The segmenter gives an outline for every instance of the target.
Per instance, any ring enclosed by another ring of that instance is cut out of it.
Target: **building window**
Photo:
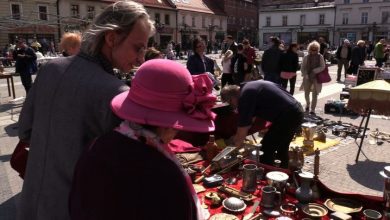
[[[211,18],[211,25],[214,25],[215,23],[215,19],[213,18]]]
[[[77,18],[79,17],[79,5],[72,4],[71,7],[71,16]]]
[[[232,19],[232,24],[236,24],[236,18],[234,16]]]
[[[243,20],[241,16],[239,20],[239,25],[243,25]]]
[[[93,6],[87,6],[87,18],[89,19],[93,19],[95,16],[95,7]]]
[[[342,24],[348,24],[348,13],[343,13],[342,18]]]
[[[350,4],[350,0],[344,0],[344,4]]]
[[[155,23],[160,23],[161,19],[160,15],[161,14],[157,13],[155,15]]]
[[[367,24],[368,22],[368,12],[362,12],[361,17],[361,24]]]
[[[192,19],[192,27],[195,27],[195,16],[193,16]]]
[[[170,25],[170,15],[169,14],[165,14],[164,18],[164,22],[166,25]]]
[[[251,19],[250,21],[250,25],[251,27],[255,26],[254,23],[254,19]]]
[[[20,20],[21,18],[21,5],[19,4],[11,4],[11,11],[12,19]]]
[[[384,11],[386,12],[382,12],[382,18],[381,21],[382,19],[382,24],[385,24],[389,22],[390,12],[390,11]]]
[[[42,6],[41,4],[39,7],[38,5],[39,20],[48,20],[47,13],[48,13],[47,8],[47,6]]]
[[[361,2],[365,3],[369,3],[369,0],[364,0]]]
[[[205,27],[205,17],[202,17],[202,27]],[[229,21],[229,16],[228,18],[228,23]]]
[[[183,25],[187,23],[185,21],[186,19],[185,15],[184,14],[182,18],[182,23]]]
[[[300,25],[305,25],[306,15],[300,15]]]
[[[219,21],[220,25],[219,23],[219,28],[222,28],[223,24],[222,19],[220,19]]]
[[[319,23],[320,25],[324,25],[325,21],[325,14],[320,14],[319,17]]]
[[[271,17],[266,17],[266,24],[264,24],[268,27],[271,26]]]
[[[282,19],[282,26],[287,26],[288,24],[287,19],[288,21],[288,17],[287,16],[283,16]]]

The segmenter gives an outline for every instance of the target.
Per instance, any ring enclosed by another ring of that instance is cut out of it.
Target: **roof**
[[[175,9],[175,5],[169,0],[132,0],[139,3],[145,6],[146,7],[160,8],[167,9]]]
[[[182,10],[205,13],[210,14],[225,15],[224,11],[220,8],[218,7],[214,1],[210,0],[173,0],[174,3],[177,7],[177,9]]]

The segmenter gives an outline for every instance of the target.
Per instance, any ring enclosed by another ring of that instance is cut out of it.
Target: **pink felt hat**
[[[113,98],[111,105],[113,112],[120,118],[138,123],[162,127],[169,127],[181,130],[197,132],[209,132],[215,130],[214,121],[215,115],[211,110],[215,103],[216,97],[211,93],[212,89],[212,82],[206,74],[192,76],[189,72],[183,65],[173,61],[162,59],[154,59],[146,62],[137,70],[135,77],[132,81],[130,90],[122,93]]]

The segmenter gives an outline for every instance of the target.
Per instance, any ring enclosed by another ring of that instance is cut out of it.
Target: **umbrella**
[[[375,80],[370,82],[360,85],[350,89],[350,96],[348,104],[348,108],[356,112],[366,112],[370,109],[374,110],[376,114],[386,115],[390,115],[390,83],[384,80]]]
[[[390,115],[390,83],[384,80],[375,80],[370,82],[360,85],[350,89],[350,97],[348,103],[348,108],[356,112],[360,113],[364,112],[363,117],[358,130],[358,135],[360,132],[360,130],[365,119],[366,119],[365,125],[361,139],[357,156],[355,161],[357,162],[365,135],[370,117],[373,110],[378,114],[386,115]]]

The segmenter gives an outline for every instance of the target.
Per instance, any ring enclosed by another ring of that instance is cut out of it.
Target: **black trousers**
[[[300,129],[303,119],[304,115],[302,106],[297,101],[296,105],[287,110],[278,117],[272,124],[270,128],[263,138],[262,141],[262,150],[264,153],[261,158],[260,162],[265,164],[272,165],[274,164],[274,160],[277,159],[281,160],[281,168],[287,168],[289,159],[288,152],[290,143],[298,129]]]
[[[221,79],[221,83],[222,89],[226,84],[233,85],[234,85],[233,74],[229,73],[223,73]]]
[[[281,78],[281,84],[283,88],[287,89],[287,85],[289,81],[290,83],[290,91],[289,91],[291,95],[293,95],[295,90],[296,76],[293,77],[289,79],[285,79]]]
[[[32,75],[28,72],[22,72],[24,71],[20,72],[21,81],[23,86],[24,86],[26,93],[27,94],[32,85]]]

